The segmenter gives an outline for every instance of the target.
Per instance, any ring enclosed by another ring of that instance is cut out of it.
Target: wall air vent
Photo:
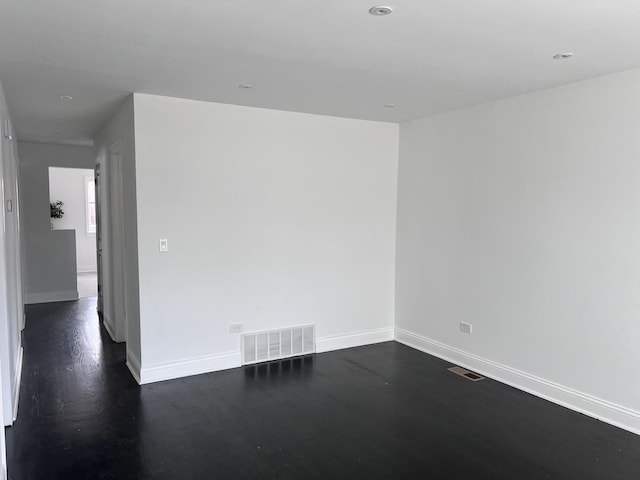
[[[485,377],[470,371],[458,366],[453,366],[455,367],[448,368],[449,371],[463,377],[473,381],[479,381],[484,379]]]
[[[315,353],[315,325],[306,325],[282,329],[242,334],[241,339],[242,365],[248,365],[268,361]]]

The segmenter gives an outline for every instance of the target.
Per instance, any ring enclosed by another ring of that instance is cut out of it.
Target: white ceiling
[[[95,135],[121,99],[130,91],[330,115],[397,122],[640,66],[640,1],[628,0],[395,0],[392,16],[376,17],[367,14],[375,0],[149,0],[0,0],[0,73],[19,138],[32,140],[89,139]],[[562,61],[551,60],[555,53],[573,51],[576,57]],[[61,101],[58,95],[73,95],[74,101]],[[253,89],[239,89],[237,84],[253,84]],[[384,108],[389,103],[397,104],[397,108]]]

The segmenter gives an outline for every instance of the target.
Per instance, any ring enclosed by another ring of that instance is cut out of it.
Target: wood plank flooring
[[[9,473],[11,480],[44,479],[80,480],[85,479],[449,479],[488,480],[570,479],[640,480],[640,437],[608,425],[488,379],[474,383],[448,371],[448,363],[393,342],[158,383],[139,387],[124,366],[124,345],[112,343],[95,315],[95,298],[69,302],[29,306],[24,340],[25,356],[18,419],[7,431]]]

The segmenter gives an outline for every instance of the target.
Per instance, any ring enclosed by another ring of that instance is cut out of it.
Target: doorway
[[[97,297],[97,268],[96,245],[96,228],[97,224],[94,171],[90,169],[73,168],[49,167],[49,187],[51,226],[51,230],[75,230],[75,267],[77,278],[77,284],[78,298]],[[73,263],[74,257],[70,256],[69,261]]]
[[[127,342],[127,279],[125,273],[127,263],[126,258],[126,240],[124,222],[124,215],[122,163],[122,145],[119,139],[108,148],[104,157],[101,156],[96,168],[97,217],[98,221],[97,235],[98,267],[98,308],[103,324],[113,340],[117,342]]]

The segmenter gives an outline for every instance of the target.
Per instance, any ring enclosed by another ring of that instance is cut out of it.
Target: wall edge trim
[[[117,343],[114,331],[114,327],[112,326],[109,318],[103,314],[102,317],[102,322],[109,335],[112,340],[113,341]]]
[[[483,375],[564,407],[636,434],[640,435],[640,412],[593,396],[536,376],[499,363],[464,351],[404,329],[395,328],[395,341],[410,347],[477,372]]]
[[[337,350],[379,343],[394,340],[394,327],[386,327],[384,328],[355,332],[344,334],[324,337],[316,339],[316,353],[322,353]]]
[[[43,292],[27,293],[25,296],[25,304],[34,304],[55,302],[66,301],[71,301],[78,300],[79,296],[77,290],[75,291],[65,291]]]
[[[141,367],[139,371],[140,384],[144,384],[201,374],[241,367],[241,352],[239,350],[185,359],[173,362],[167,362]],[[356,332],[340,335],[324,337],[316,340],[316,353],[320,353],[395,340],[393,327]],[[130,369],[136,365],[128,365]]]
[[[189,358],[172,362],[165,362],[147,366],[141,366],[140,370],[140,384],[144,384],[208,373],[239,367],[241,366],[241,357],[239,349],[238,351],[228,352]]]
[[[126,351],[126,365],[132,375],[136,381],[140,386],[141,382],[140,370],[141,372],[140,362],[134,354],[128,349]]]
[[[87,266],[81,267],[83,266],[78,266],[77,268],[77,272],[78,274],[87,273],[97,273],[97,267],[93,266]]]
[[[15,374],[12,380],[13,396],[13,401],[12,410],[13,422],[17,419],[18,410],[20,393],[21,379],[23,367],[23,356],[24,350],[22,346],[20,346],[17,358]]]

